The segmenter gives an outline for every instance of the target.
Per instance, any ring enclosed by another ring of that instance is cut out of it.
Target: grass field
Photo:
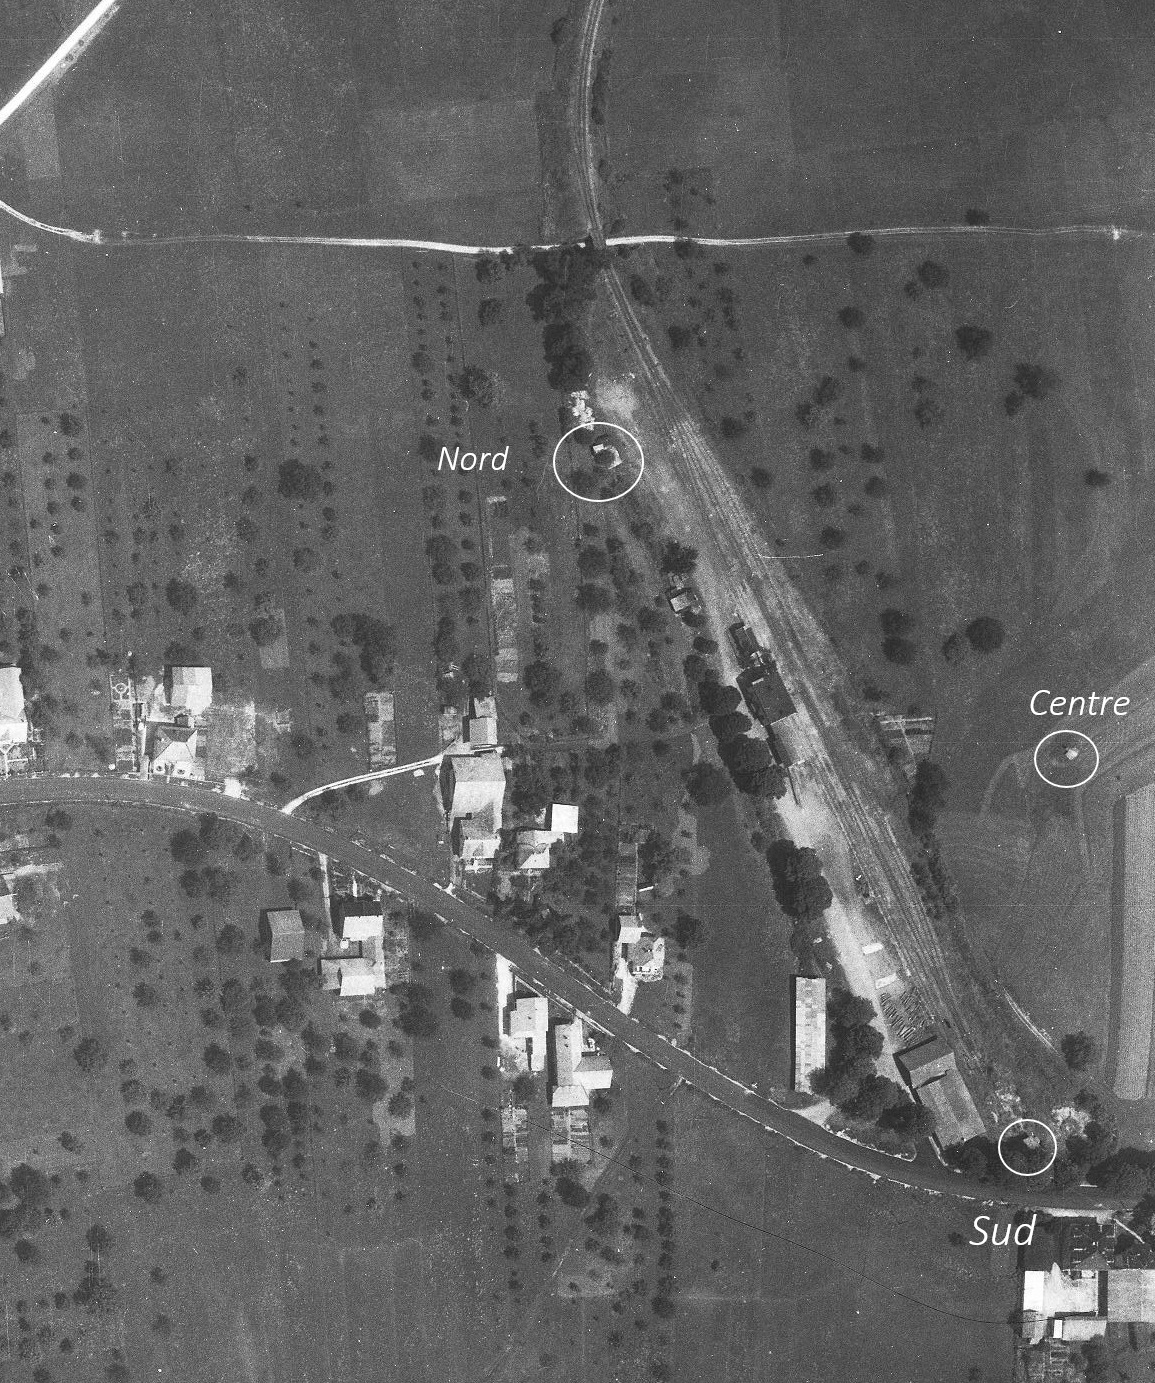
[[[1155,879],[1152,872],[1152,836],[1155,829],[1155,784],[1131,794],[1122,802],[1121,846],[1123,875],[1120,905],[1122,940],[1120,965],[1121,987],[1117,1025],[1114,1090],[1123,1099],[1143,1099],[1149,1094],[1149,1054],[1153,1038],[1152,1017],[1155,1000],[1155,952],[1151,931],[1155,909]]]
[[[710,169],[716,206],[704,209],[728,235],[960,220],[969,207],[987,208],[995,220],[1093,220],[1142,214],[1151,190],[1150,137],[1143,114],[1150,100],[1147,28],[1136,0],[1113,0],[1089,8],[1074,1],[1008,10],[997,5],[891,4],[863,8],[840,0],[813,5],[787,0],[756,6],[728,0],[705,15],[692,4],[662,5],[660,23],[652,4],[624,6],[608,34],[614,61],[606,116],[612,192],[632,228],[656,228],[665,213],[662,183],[667,168]]]

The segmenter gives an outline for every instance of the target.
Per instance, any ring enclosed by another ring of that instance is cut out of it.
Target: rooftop
[[[553,832],[561,834],[573,834],[579,831],[579,806],[554,802],[551,806],[549,828]]]
[[[265,915],[270,935],[270,962],[277,963],[304,957],[304,927],[300,912],[295,909],[277,909],[267,911]]]

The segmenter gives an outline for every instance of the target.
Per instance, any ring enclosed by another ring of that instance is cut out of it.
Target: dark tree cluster
[[[605,264],[605,251],[599,251],[589,239],[580,244],[534,253],[530,260],[539,281],[527,296],[527,303],[535,320],[543,324],[543,344],[550,386],[562,392],[586,388],[592,372],[592,358],[582,330],[581,319],[587,306],[595,299],[597,278]]]

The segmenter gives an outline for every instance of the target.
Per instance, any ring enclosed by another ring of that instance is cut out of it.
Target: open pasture
[[[711,170],[716,205],[702,207],[724,234],[737,235],[960,221],[969,207],[987,209],[994,220],[1032,223],[1140,219],[1151,187],[1152,138],[1144,115],[1151,98],[1150,34],[1140,5],[1128,0],[1083,5],[1074,0],[1011,9],[990,1],[960,6],[941,0],[864,6],[839,0],[816,4],[785,0],[754,6],[728,0],[705,13],[690,3],[650,5],[627,5],[613,20],[607,39],[613,54],[606,121],[614,200],[633,229],[665,229],[669,207],[662,178],[670,167]]]

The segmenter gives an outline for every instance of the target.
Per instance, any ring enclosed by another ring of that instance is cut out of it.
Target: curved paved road
[[[720,1105],[803,1148],[854,1171],[916,1189],[971,1200],[1009,1204],[1038,1203],[1025,1187],[1021,1200],[973,1182],[940,1166],[906,1162],[846,1141],[750,1090],[632,1018],[619,1012],[612,1002],[568,966],[542,955],[523,938],[505,928],[474,904],[453,896],[384,853],[378,854],[322,825],[286,816],[278,808],[190,785],[114,777],[37,777],[0,780],[0,806],[117,805],[192,813],[211,811],[251,830],[278,837],[308,851],[318,852],[405,896],[488,949],[505,955],[527,982],[580,1013],[636,1053],[689,1084]],[[1049,1192],[1046,1198],[1050,1208],[1087,1208],[1114,1203],[1096,1198],[1092,1187],[1060,1195]]]

